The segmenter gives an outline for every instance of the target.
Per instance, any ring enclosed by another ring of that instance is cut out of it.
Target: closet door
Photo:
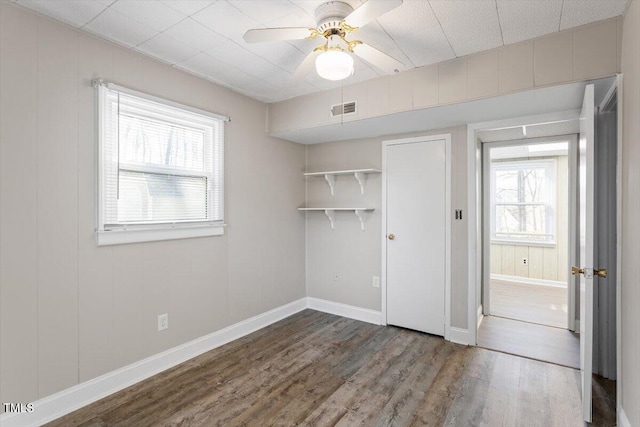
[[[446,193],[446,139],[439,139],[396,144],[390,143],[385,146],[386,212],[386,269],[387,323],[437,335],[445,335],[445,291],[447,252],[446,216],[447,212]]]

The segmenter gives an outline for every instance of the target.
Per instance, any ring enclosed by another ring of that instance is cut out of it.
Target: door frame
[[[382,182],[381,241],[381,324],[387,325],[387,202],[387,148],[394,145],[408,144],[441,140],[445,140],[445,243],[446,247],[445,256],[445,300],[444,315],[445,319],[444,332],[444,339],[454,341],[463,341],[459,338],[451,337],[451,246],[452,242],[451,237],[451,167],[452,163],[451,154],[451,133],[446,134],[428,135],[409,138],[405,138],[382,141],[382,169],[381,178]]]
[[[622,172],[623,140],[623,74],[619,73],[613,83],[603,102],[608,102],[614,91],[617,97],[617,145],[616,150],[617,154],[616,175],[616,231],[617,235],[616,240],[616,270],[617,274],[616,281],[616,363],[616,420],[618,425],[623,425],[621,420],[622,404],[622,384],[623,380],[622,369],[622,319],[621,306],[622,302],[621,298],[622,284],[622,241],[623,237],[622,232],[622,185],[623,177]]]
[[[477,345],[477,332],[482,320],[481,306],[478,298],[482,280],[482,240],[481,236],[482,228],[481,218],[479,214],[482,210],[482,199],[479,186],[481,179],[482,168],[481,161],[482,156],[480,144],[477,140],[476,131],[490,127],[511,126],[526,120],[530,123],[545,121],[560,120],[579,117],[580,110],[574,110],[563,112],[544,114],[517,119],[507,119],[477,123],[467,124],[467,159],[468,231],[468,263],[469,267],[468,276],[468,297],[469,345]],[[618,124],[617,159],[617,189],[616,193],[617,213],[617,271],[621,273],[623,265],[621,253],[623,236],[622,231],[622,169],[621,164],[624,153],[622,146],[623,136],[624,74],[618,73],[614,82],[617,86],[618,108],[617,112]],[[617,292],[616,299],[616,341],[617,349],[616,353],[617,369],[616,381],[617,395],[616,404],[618,425],[620,424],[622,407],[621,397],[623,384],[621,352],[622,327],[621,322],[621,274],[618,274],[616,285]]]
[[[578,139],[574,133],[570,135],[560,135],[549,137],[530,138],[506,141],[481,143],[482,151],[482,180],[480,184],[482,195],[482,250],[484,255],[482,261],[483,282],[482,293],[482,315],[491,315],[490,281],[491,277],[490,269],[491,265],[490,214],[490,193],[486,187],[490,181],[490,171],[488,167],[488,153],[491,148],[524,146],[534,144],[542,144],[556,141],[560,139],[569,139],[568,154],[568,172],[567,183],[568,187],[567,236],[567,258],[570,265],[575,265],[577,252],[576,241],[577,231],[577,161]],[[570,274],[568,265],[566,266],[568,274],[567,279],[567,298],[568,303],[567,330],[576,331],[576,301],[577,277]]]
[[[482,321],[482,305],[481,301],[483,245],[482,230],[483,230],[482,217],[483,202],[482,197],[482,144],[477,140],[476,131],[489,128],[510,127],[546,122],[576,119],[580,117],[580,110],[569,110],[560,112],[535,115],[517,118],[496,120],[469,124],[467,126],[467,179],[468,243],[468,315],[468,344],[473,346],[477,345],[477,331]]]

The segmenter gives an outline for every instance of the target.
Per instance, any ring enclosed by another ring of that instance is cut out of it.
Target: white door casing
[[[384,142],[383,149],[383,309],[387,323],[447,337],[450,325],[450,267],[450,134]]]
[[[564,140],[568,140],[568,170],[567,174],[568,186],[567,190],[569,197],[567,217],[562,220],[567,221],[568,237],[567,253],[569,262],[574,266],[577,261],[576,257],[579,249],[576,240],[579,232],[576,219],[577,211],[577,162],[578,140],[577,136],[573,134],[564,135],[560,135],[481,143],[482,151],[482,178],[481,182],[482,194],[482,251],[485,256],[481,257],[482,273],[482,315],[491,315],[491,216],[496,214],[491,209],[491,150],[496,148],[513,147],[517,146],[550,143]],[[567,281],[567,300],[568,304],[567,317],[567,326],[569,330],[575,331],[576,305],[576,292],[578,279],[570,276]],[[571,265],[566,265],[568,270]]]
[[[582,381],[582,411],[584,420],[590,423],[592,415],[592,370],[593,348],[593,277],[594,249],[593,245],[594,233],[594,106],[594,85],[586,85],[580,122],[579,161],[579,180],[580,268],[584,269],[584,273],[580,275],[580,362]]]

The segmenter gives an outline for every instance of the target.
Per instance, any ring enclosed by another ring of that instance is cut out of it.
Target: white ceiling
[[[262,101],[272,102],[335,87],[341,84],[324,80],[313,74],[302,80],[292,80],[290,76],[304,58],[319,42],[310,40],[246,44],[241,36],[252,28],[295,26],[315,27],[313,12],[324,0],[11,0],[20,5],[148,55]],[[354,33],[358,38],[403,62],[410,69],[513,43],[623,14],[629,0],[405,0],[402,5]],[[380,76],[382,72],[356,57],[356,73],[343,84],[351,84]],[[355,8],[365,0],[344,0]]]

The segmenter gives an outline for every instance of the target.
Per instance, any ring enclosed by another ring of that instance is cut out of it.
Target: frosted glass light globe
[[[352,75],[353,71],[354,61],[351,55],[341,49],[339,50],[329,50],[320,54],[316,59],[316,70],[319,76],[325,79],[335,81],[342,80]]]

